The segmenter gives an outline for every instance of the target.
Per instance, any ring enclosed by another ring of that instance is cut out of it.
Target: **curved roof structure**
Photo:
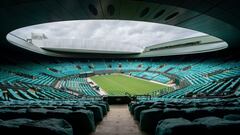
[[[47,51],[64,52],[84,53],[121,54],[134,54],[143,53],[146,47],[163,43],[171,41],[176,40],[193,37],[207,35],[200,32],[174,26],[156,23],[147,22],[139,21],[117,20],[99,20],[89,20],[67,21],[57,22],[51,23],[47,23],[25,27],[15,30],[11,32],[7,35],[7,39],[14,44],[18,46],[24,46],[24,44],[19,44],[19,42],[15,42],[15,38],[27,40],[31,43],[31,46],[35,46]]]
[[[44,23],[60,21],[77,20],[102,19],[112,19],[141,21],[159,23],[177,26],[203,32],[223,40],[229,45],[229,48],[233,48],[237,47],[240,40],[240,31],[238,5],[237,1],[215,0],[217,1],[200,0],[192,2],[191,0],[161,0],[163,1],[155,0],[142,0],[140,1],[132,0],[67,0],[69,1],[62,0],[7,0],[2,2],[0,8],[1,12],[0,14],[2,27],[0,30],[0,37],[1,47],[5,47],[7,43],[5,38],[8,33],[16,29],[32,25]],[[39,53],[46,51],[39,48],[34,48],[28,45],[24,46],[29,50],[33,50]],[[57,56],[60,54],[52,51],[48,54],[51,55]],[[19,44],[21,39],[15,39]]]

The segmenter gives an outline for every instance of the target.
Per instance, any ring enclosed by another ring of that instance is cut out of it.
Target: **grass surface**
[[[133,95],[138,94],[144,94],[157,90],[162,89],[167,87],[165,86],[160,84],[154,83],[149,81],[136,78],[120,74],[110,74],[112,75],[108,75],[94,76],[90,78],[96,83],[103,89],[109,94],[107,95],[125,95],[125,92],[127,92]]]

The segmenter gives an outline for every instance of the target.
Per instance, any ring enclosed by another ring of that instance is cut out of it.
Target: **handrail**
[[[29,43],[27,40],[14,34],[10,33],[8,34],[14,37],[22,40]],[[31,44],[32,44],[32,43],[31,42]]]

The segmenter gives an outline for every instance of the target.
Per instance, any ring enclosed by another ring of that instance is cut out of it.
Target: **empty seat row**
[[[170,100],[166,102],[161,101],[153,102],[155,101],[150,101],[131,103],[130,102],[129,107],[130,112],[134,115],[134,119],[140,122],[140,127],[143,131],[150,132],[150,133],[154,132],[156,128],[159,121],[166,119],[174,118],[178,118],[181,117],[191,121],[198,118],[205,117],[209,116],[224,117],[224,115],[233,114],[240,114],[240,106],[239,108],[240,103],[238,99],[234,100],[235,99],[223,100],[219,99],[214,102],[212,101],[208,102],[208,101],[193,102],[190,100],[185,100],[187,101],[182,100],[182,103],[180,100],[175,102],[171,102]]]
[[[71,126],[73,129],[73,135],[88,134],[94,131],[96,126],[103,118],[107,113],[109,111],[109,107],[108,104],[102,101],[88,102],[84,101],[80,102],[79,100],[76,104],[76,102],[66,102],[60,103],[60,101],[55,102],[57,103],[51,103],[50,101],[46,102],[45,100],[46,104],[42,100],[41,103],[34,104],[37,102],[26,103],[28,102],[16,104],[15,105],[11,102],[10,104],[2,105],[1,104],[0,111],[0,119],[5,120],[24,118],[28,119],[37,120],[50,119],[54,118],[57,119],[63,119],[67,121]]]
[[[181,118],[183,117],[166,119],[159,121],[156,130],[155,135],[222,135],[226,134],[237,135],[239,134],[240,122],[240,115],[236,115],[230,114],[225,116],[222,118],[211,116],[198,118],[191,121],[183,118]]]
[[[1,134],[7,134],[12,135],[16,134],[25,135],[73,135],[73,131],[72,127],[66,120],[62,119],[57,119],[53,118],[40,120],[35,120],[23,118],[19,118],[19,119],[4,120],[0,120],[0,130]]]

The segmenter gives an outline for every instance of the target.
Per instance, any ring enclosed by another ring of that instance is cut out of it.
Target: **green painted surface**
[[[94,76],[90,78],[96,83],[110,95],[125,95],[125,92],[129,92],[128,93],[133,95],[138,94],[144,94],[161,89],[166,88],[166,86],[159,84],[151,82],[147,80],[140,79],[119,74],[111,74],[113,75],[108,75]]]

